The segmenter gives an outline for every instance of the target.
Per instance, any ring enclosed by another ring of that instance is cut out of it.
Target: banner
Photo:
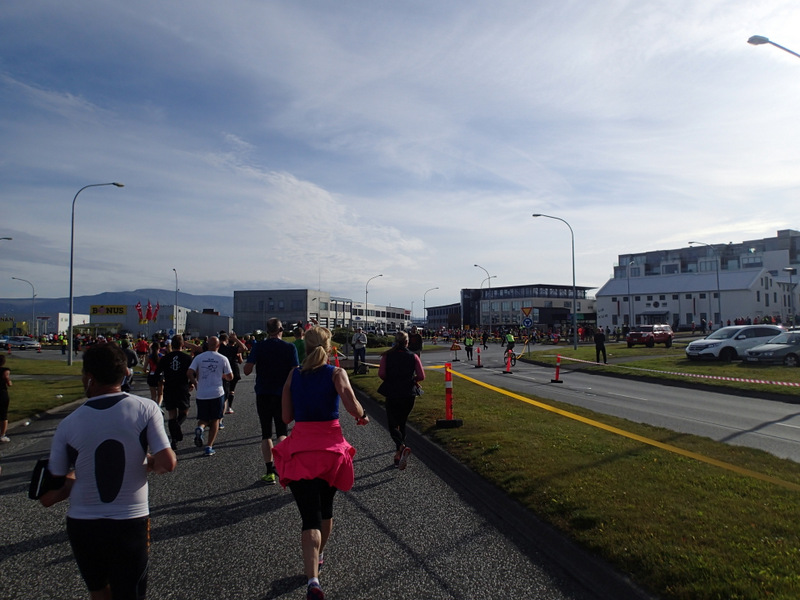
[[[127,315],[127,305],[92,305],[90,308],[90,315]]]

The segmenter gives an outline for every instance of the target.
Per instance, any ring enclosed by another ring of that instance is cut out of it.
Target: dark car
[[[787,331],[769,340],[767,343],[756,346],[747,350],[744,358],[747,362],[767,364],[783,364],[789,366],[800,366],[800,332],[796,331]]]
[[[650,325],[642,325],[633,327],[626,337],[626,341],[629,348],[637,344],[642,344],[648,347],[653,347],[654,345],[663,343],[668,348],[672,346],[673,339],[674,335],[671,326],[664,324],[654,324]]]

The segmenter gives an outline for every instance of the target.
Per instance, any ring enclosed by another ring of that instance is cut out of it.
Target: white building
[[[800,231],[782,229],[775,237],[727,244],[708,244],[697,242],[684,248],[619,255],[619,264],[614,267],[614,276],[596,293],[597,325],[613,328],[630,324],[667,323],[676,328],[687,329],[694,323],[699,328],[703,320],[718,326],[741,319],[755,321],[767,318],[787,323],[798,306],[796,287],[798,282],[797,269],[800,262]]]
[[[410,328],[411,311],[403,308],[371,304],[345,298],[331,296],[330,292],[306,289],[261,290],[234,291],[234,326],[239,333],[251,333],[257,330],[265,330],[268,318],[277,317],[287,326],[315,321],[320,325],[328,328],[362,326],[366,329],[378,328],[387,331]]]

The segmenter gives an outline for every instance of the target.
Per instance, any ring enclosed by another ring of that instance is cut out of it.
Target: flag
[[[148,300],[147,306],[146,309],[145,320],[150,321],[152,318],[152,306],[150,301]]]
[[[139,320],[140,321],[144,320],[143,319],[142,308],[141,302],[139,300],[135,306],[135,308],[138,314]]]
[[[157,320],[157,316],[160,308],[160,304],[157,300],[157,303],[152,316],[152,320],[155,321]]]

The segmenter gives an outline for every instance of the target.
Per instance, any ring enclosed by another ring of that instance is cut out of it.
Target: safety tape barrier
[[[666,371],[629,366],[624,364],[615,364],[614,367],[619,368],[638,371],[694,378],[748,383],[752,383],[773,385],[789,387],[800,387],[800,382],[786,382],[746,378],[740,378],[721,376],[688,373],[673,371]],[[600,363],[592,361],[574,358],[562,355],[544,355],[548,358],[557,358],[560,356],[561,360],[568,360],[576,362],[607,367],[612,365]]]
[[[649,438],[579,415],[575,414],[500,388],[473,378],[453,370],[447,369],[454,375],[481,387],[553,413],[606,431],[648,445],[691,459],[695,460],[727,470],[743,476],[774,484],[789,490],[800,492],[800,485],[786,481],[693,452]],[[444,369],[445,365],[425,367],[427,369]]]

